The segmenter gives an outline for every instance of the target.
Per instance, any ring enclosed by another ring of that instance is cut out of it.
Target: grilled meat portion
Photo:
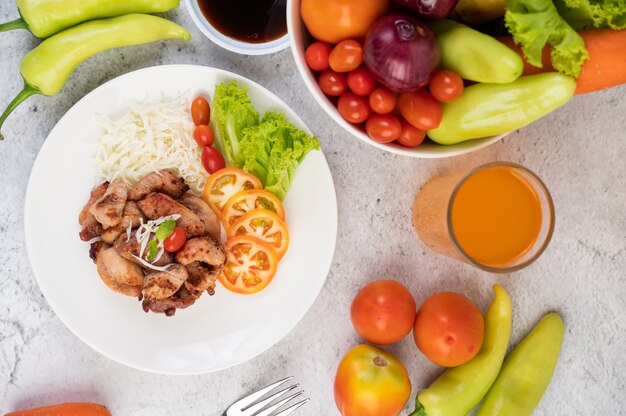
[[[126,185],[120,182],[112,182],[108,187],[103,195],[95,201],[95,203],[90,207],[89,211],[103,227],[105,229],[119,225],[122,220],[122,216],[127,199],[127,189]]]
[[[205,227],[208,234],[217,241],[221,241],[221,227],[219,219],[215,213],[204,200],[189,193],[185,193],[180,200],[180,202],[196,214]]]
[[[139,257],[140,251],[140,243],[138,242],[134,233],[128,239],[125,233],[117,238],[114,245],[115,248],[122,257],[143,267],[143,264],[135,257]],[[156,266],[164,266],[173,262],[174,262],[174,255],[165,251],[159,259],[150,263]],[[143,255],[143,260],[147,261],[146,258],[148,251],[146,248]],[[151,272],[151,269],[147,270]]]
[[[141,219],[146,220],[145,216],[134,201],[128,201],[125,205],[121,222],[117,226],[106,229],[101,236],[102,239],[109,244],[113,245],[119,236],[126,232],[127,229],[131,223],[133,228],[138,227]]]
[[[183,285],[191,292],[196,292],[200,293],[206,291],[212,296],[215,292],[216,281],[223,268],[224,267],[216,267],[210,266],[205,263],[198,262],[194,262],[185,266],[188,272],[189,276]]]
[[[204,263],[209,266],[216,267],[223,267],[226,261],[226,255],[223,247],[221,244],[209,237],[199,237],[188,240],[182,248],[176,254],[176,261],[181,264],[186,265],[196,262]]]
[[[155,313],[164,313],[167,317],[174,316],[177,309],[183,309],[193,305],[200,295],[192,293],[183,286],[174,295],[168,298],[160,300],[156,300],[144,299],[142,304],[143,310],[147,313],[151,311]]]
[[[135,278],[131,277],[136,271],[129,267],[128,264],[122,264],[118,263],[116,257],[111,255],[110,250],[116,251],[110,246],[102,241],[98,241],[91,244],[90,252],[90,256],[95,263],[97,267],[98,274],[105,285],[114,291],[127,296],[136,297],[140,300],[142,299],[142,286],[134,286],[118,282],[114,276],[127,278],[132,281]],[[143,281],[143,273],[139,270],[142,275],[142,283]]]
[[[170,196],[160,193],[152,193],[142,200],[137,202],[138,206],[148,218],[155,220],[167,216],[178,214],[181,216],[176,222],[179,227],[183,228],[188,238],[192,238],[198,236],[206,235],[207,231],[204,224],[192,210],[174,200]]]
[[[188,278],[188,273],[186,268],[179,264],[174,264],[165,271],[152,273],[147,276],[146,284],[144,285],[143,292],[145,299],[152,300],[161,300],[169,297],[175,294],[181,287]]]
[[[142,268],[135,263],[128,260],[119,255],[116,249],[111,247],[101,251],[99,255],[102,259],[103,263],[106,267],[110,276],[116,281],[121,284],[143,287],[145,282],[144,275]]]
[[[160,192],[177,199],[185,192],[189,189],[182,178],[177,177],[167,170],[162,170],[157,172],[153,172],[147,175],[138,182],[128,193],[128,198],[133,201],[138,201],[144,198],[152,192]]]
[[[102,226],[90,211],[91,206],[100,198],[104,195],[109,185],[108,181],[103,183],[92,189],[89,200],[79,215],[79,224],[81,225],[82,229],[79,234],[82,241],[89,241],[99,236],[103,233],[103,228]]]

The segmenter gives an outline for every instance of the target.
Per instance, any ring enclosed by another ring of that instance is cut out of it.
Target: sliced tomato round
[[[266,288],[273,278],[276,272],[278,264],[278,258],[273,248],[268,244],[251,236],[241,235],[227,240],[225,247],[226,248],[227,260],[223,270],[218,279],[225,288],[233,292],[243,294],[251,294],[256,293]]]
[[[252,236],[270,245],[276,252],[279,259],[281,259],[287,251],[289,243],[289,238],[288,229],[285,223],[275,212],[265,209],[256,209],[247,213],[238,219],[229,229],[228,234],[228,238],[232,238],[241,235],[247,235]]]
[[[283,205],[277,197],[268,191],[258,189],[242,191],[232,196],[225,204],[222,213],[222,223],[227,231],[235,222],[245,214],[255,209],[266,209],[275,212],[283,221],[285,217]]]
[[[241,191],[255,189],[262,189],[262,185],[258,178],[252,174],[235,167],[230,167],[219,170],[210,176],[205,185],[203,193],[203,200],[220,216],[224,206],[231,197]]]

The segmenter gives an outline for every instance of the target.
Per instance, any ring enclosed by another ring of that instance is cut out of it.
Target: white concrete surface
[[[418,304],[434,291],[452,290],[464,293],[485,309],[491,299],[491,285],[498,281],[510,291],[514,305],[513,343],[519,341],[544,313],[554,309],[562,313],[567,327],[562,354],[549,389],[535,415],[626,415],[626,162],[626,87],[574,98],[568,105],[484,151],[451,160],[416,160],[385,154],[349,136],[321,111],[305,89],[288,50],[269,57],[241,57],[211,44],[193,25],[184,8],[167,15],[190,29],[194,39],[188,44],[172,42],[105,52],[82,65],[60,94],[54,97],[34,97],[16,111],[3,128],[8,140],[0,144],[0,414],[18,408],[72,400],[93,400],[108,405],[115,416],[220,415],[232,400],[285,375],[295,375],[312,400],[298,416],[337,415],[331,390],[337,361],[352,346],[360,342],[349,320],[349,305],[358,288],[369,281],[382,278],[400,279],[414,292]],[[27,179],[37,152],[54,124],[76,101],[101,83],[132,70],[171,62],[214,66],[237,72],[262,84],[290,104],[319,136],[332,169],[338,192],[339,216],[338,248],[328,281],[317,302],[297,328],[271,350],[241,366],[214,374],[190,377],[170,377],[145,374],[110,361],[84,345],[61,324],[40,293],[32,274],[24,245],[23,210]],[[517,161],[538,173],[546,182],[554,197],[557,215],[556,229],[552,244],[538,262],[523,271],[510,275],[493,276],[427,251],[416,238],[411,227],[410,210],[415,193],[429,178],[459,165],[472,166],[496,160]],[[21,58],[38,40],[23,31],[0,34],[0,104],[6,105],[23,85],[17,68]],[[415,392],[435,378],[442,370],[427,362],[409,337],[391,348],[408,367]],[[0,2],[0,22],[18,17],[12,1]]]

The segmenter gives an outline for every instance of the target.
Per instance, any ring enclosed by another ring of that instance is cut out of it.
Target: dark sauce
[[[251,43],[263,43],[275,40],[285,35],[287,31],[286,18],[286,0],[197,0],[203,14],[212,25],[223,34],[240,41]]]

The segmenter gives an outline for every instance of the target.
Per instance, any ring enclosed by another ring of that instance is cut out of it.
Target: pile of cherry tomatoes
[[[395,142],[406,147],[417,147],[424,141],[427,131],[438,127],[442,117],[441,103],[454,101],[461,96],[464,86],[462,79],[454,72],[446,70],[438,72],[431,80],[428,90],[424,89],[399,95],[386,88],[376,81],[369,71],[363,64],[363,47],[357,40],[344,40],[333,46],[324,42],[315,42],[308,46],[305,52],[305,60],[310,69],[317,72],[320,89],[328,96],[337,98],[336,104],[341,115],[346,121],[356,125],[365,124],[365,130],[372,139],[381,143]]]

